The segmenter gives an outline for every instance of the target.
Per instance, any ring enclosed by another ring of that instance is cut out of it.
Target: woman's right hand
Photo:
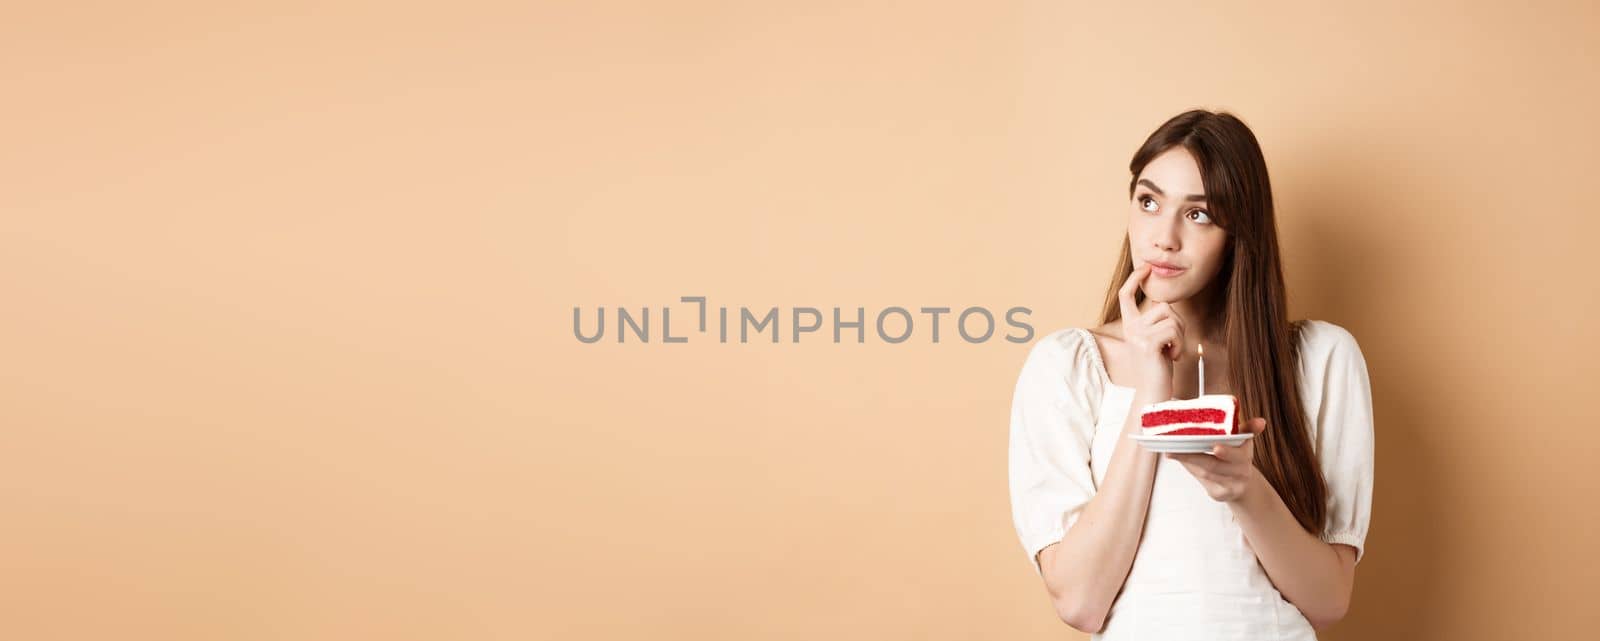
[[[1135,292],[1149,276],[1152,267],[1147,263],[1134,270],[1119,291],[1123,339],[1133,349],[1141,387],[1156,392],[1163,400],[1172,396],[1172,365],[1182,357],[1185,344],[1185,323],[1168,302],[1159,302],[1150,306],[1148,310],[1141,312],[1134,301]]]

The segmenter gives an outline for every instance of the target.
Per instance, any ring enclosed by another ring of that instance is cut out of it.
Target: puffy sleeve
[[[1028,353],[1015,387],[1010,417],[1009,464],[1010,498],[1015,529],[1033,568],[1042,575],[1037,556],[1042,549],[1059,541],[1096,491],[1090,465],[1097,399],[1093,392],[1098,383],[1094,347],[1077,330],[1067,329],[1042,337]]]
[[[1357,563],[1364,554],[1364,542],[1369,529],[1373,492],[1375,445],[1372,397],[1368,372],[1364,357],[1354,337],[1346,329],[1330,323],[1318,321],[1315,325],[1315,340],[1324,346],[1323,367],[1309,371],[1308,382],[1318,386],[1321,399],[1314,417],[1317,455],[1328,487],[1326,518],[1321,538],[1330,543],[1347,544],[1357,549]]]

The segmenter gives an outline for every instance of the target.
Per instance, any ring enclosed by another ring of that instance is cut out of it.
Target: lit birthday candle
[[[1204,371],[1203,348],[1203,343],[1196,345],[1199,352],[1198,368],[1199,380],[1199,396],[1204,396]]]

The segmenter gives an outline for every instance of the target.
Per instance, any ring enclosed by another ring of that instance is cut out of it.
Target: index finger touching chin
[[[1137,315],[1137,306],[1134,300],[1134,293],[1150,270],[1149,264],[1144,264],[1133,270],[1124,284],[1119,291],[1119,299],[1121,303],[1121,310],[1125,318]]]

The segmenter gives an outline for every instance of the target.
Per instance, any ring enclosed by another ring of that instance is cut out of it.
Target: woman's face
[[[1151,160],[1138,177],[1130,206],[1128,238],[1134,270],[1146,263],[1152,263],[1152,271],[1143,288],[1147,297],[1155,301],[1173,303],[1187,299],[1204,289],[1220,271],[1228,234],[1213,221],[1206,203],[1203,182],[1198,165],[1186,148],[1175,146]],[[1165,269],[1162,265],[1174,266],[1178,269]]]

